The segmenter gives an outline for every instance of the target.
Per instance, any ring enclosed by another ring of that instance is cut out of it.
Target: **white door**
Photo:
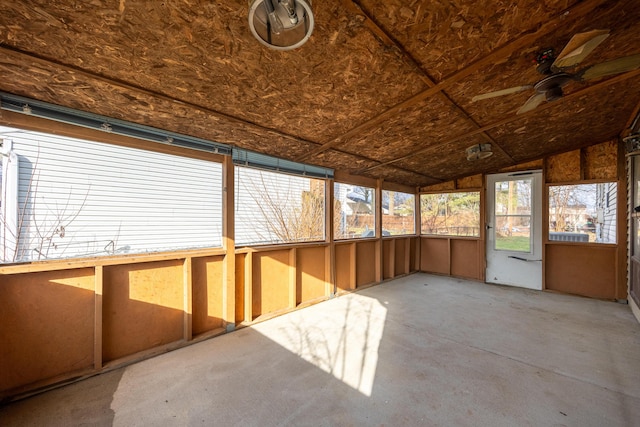
[[[540,171],[487,175],[487,194],[486,255],[487,259],[486,282],[535,289],[542,289],[542,176]]]

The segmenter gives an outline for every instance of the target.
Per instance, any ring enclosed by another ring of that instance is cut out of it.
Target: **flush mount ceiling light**
[[[471,161],[488,158],[493,155],[491,144],[488,143],[484,144],[476,144],[466,149],[467,160]]]
[[[314,19],[311,8],[311,0],[249,0],[249,24],[252,34],[264,45],[277,50],[292,50],[304,44],[310,37],[314,27]]]

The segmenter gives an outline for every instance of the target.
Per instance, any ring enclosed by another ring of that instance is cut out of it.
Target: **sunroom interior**
[[[27,0],[0,4],[0,138],[2,142],[2,208],[0,244],[0,400],[10,400],[170,351],[395,278],[420,272],[625,303],[640,320],[640,156],[640,10],[634,2],[591,0],[492,2],[333,0],[312,3],[314,33],[293,50],[271,49],[255,38],[247,18],[255,1],[72,2]]]

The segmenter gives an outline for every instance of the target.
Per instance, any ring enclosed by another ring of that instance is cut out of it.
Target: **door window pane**
[[[495,222],[495,249],[531,253],[531,228],[532,182],[532,178],[520,179],[496,182],[495,187],[495,198],[494,202]]]

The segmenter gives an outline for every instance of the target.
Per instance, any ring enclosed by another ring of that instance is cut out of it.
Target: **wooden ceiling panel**
[[[31,60],[27,62],[21,53],[6,52],[0,61],[0,74],[4,77],[0,82],[1,90],[19,95],[36,98],[43,101],[76,109],[197,137],[269,154],[276,152],[282,157],[292,160],[310,151],[316,144],[300,140],[210,111],[150,94],[89,76],[71,69],[53,69],[47,66],[47,61]]]
[[[0,7],[4,24],[0,26],[3,44],[116,80],[135,85],[296,137],[317,141],[346,132],[350,127],[382,111],[425,87],[424,79],[415,66],[406,62],[396,51],[389,49],[362,24],[364,17],[341,9],[339,0],[326,1],[316,8],[317,25],[311,40],[300,49],[288,52],[273,51],[262,46],[252,37],[247,24],[248,5],[247,0],[201,3],[168,1],[162,2],[73,2],[53,0],[31,1],[5,2]]]
[[[405,169],[440,178],[445,181],[469,175],[474,171],[484,172],[498,169],[512,164],[512,162],[494,146],[493,149],[494,154],[490,157],[486,159],[471,161],[467,160],[466,155],[466,149],[473,145],[486,143],[487,142],[482,136],[474,136],[464,140],[438,147],[432,150],[412,156],[404,160],[396,162],[392,165]]]
[[[310,163],[317,165],[331,168],[353,173],[376,166],[378,163],[374,161],[365,159],[359,156],[334,150],[328,150],[317,155],[310,159]]]
[[[389,31],[428,72],[433,79],[438,81],[470,64],[522,34],[531,30],[578,2],[574,0],[555,1],[551,0],[477,0],[473,1],[421,0],[408,2],[400,0],[359,0],[358,3],[378,22]]]
[[[381,162],[388,161],[403,156],[416,150],[431,146],[451,136],[451,132],[461,135],[477,128],[459,111],[456,106],[449,102],[442,96],[434,96],[427,101],[408,108],[384,122],[384,126],[375,127],[361,133],[340,145],[341,150],[366,156]]]
[[[374,170],[376,171],[364,172],[363,175],[375,178],[381,178],[386,181],[397,182],[402,182],[406,185],[414,187],[420,187],[418,186],[428,185],[440,182],[439,180],[413,172],[397,168],[393,166],[383,166]]]
[[[544,35],[529,45],[515,51],[510,55],[480,69],[467,79],[453,84],[446,91],[456,103],[462,107],[476,121],[483,124],[491,123],[516,112],[535,91],[533,88],[518,93],[472,102],[473,96],[509,88],[534,84],[546,76],[537,73],[535,59],[539,52],[551,47],[558,55],[574,34],[597,29],[610,29],[610,36],[574,69],[566,70],[571,73],[579,71],[599,63],[638,53],[640,45],[640,32],[635,28],[640,20],[640,8],[630,2],[619,2],[615,4],[606,4],[591,13],[598,18],[591,21],[580,19],[571,20],[570,14],[565,23],[553,31]],[[570,94],[583,89],[597,82],[571,82],[563,88],[565,94]]]
[[[527,160],[582,147],[593,144],[597,141],[602,142],[615,138],[628,120],[640,99],[640,76],[613,85],[607,86],[595,92],[589,92],[583,96],[557,101],[539,114],[525,117],[521,120],[506,124],[490,131],[491,135],[517,160]],[[607,106],[606,112],[599,108],[602,103]]]

